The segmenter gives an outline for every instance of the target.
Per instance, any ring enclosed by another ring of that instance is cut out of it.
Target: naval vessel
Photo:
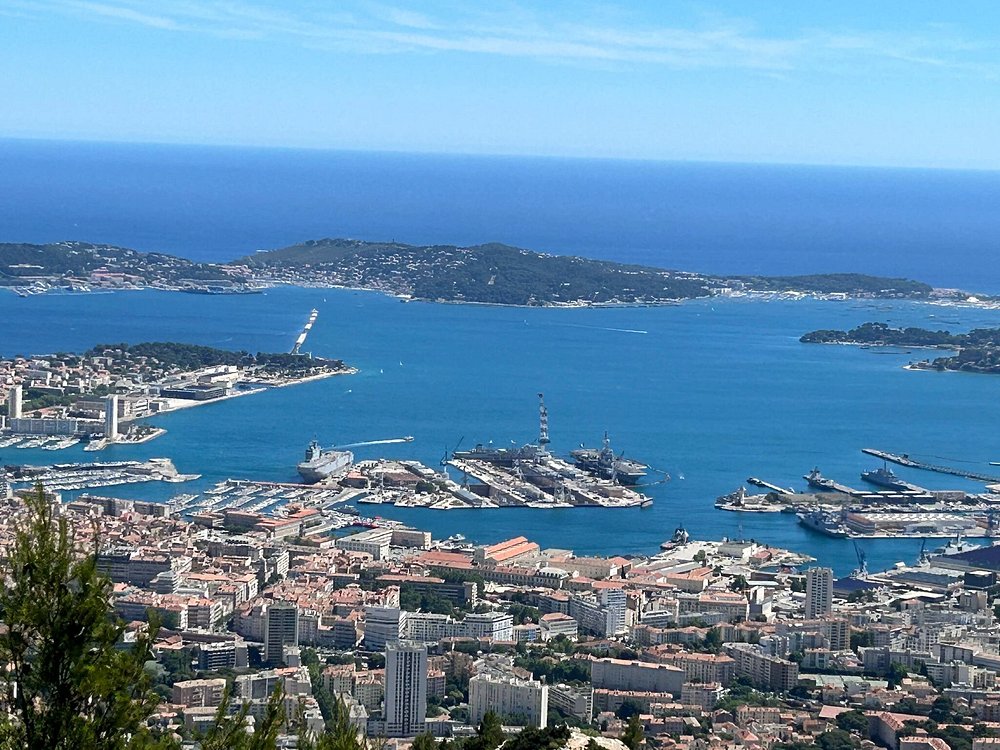
[[[477,444],[474,448],[466,450],[456,450],[451,454],[453,459],[481,461],[502,466],[510,467],[519,462],[531,462],[549,458],[549,454],[544,448],[534,444],[527,444],[521,447],[499,448],[489,445]]]
[[[836,491],[836,484],[833,480],[823,477],[819,469],[815,468],[803,477],[811,487],[824,491]]]
[[[336,450],[323,451],[318,442],[313,439],[306,450],[304,460],[297,465],[298,474],[307,482],[317,482],[332,476],[342,474],[353,463],[354,457],[350,451]]]
[[[888,466],[886,466],[863,472],[861,475],[862,480],[872,484],[894,490],[905,491],[922,491],[922,489],[899,478]]]
[[[625,458],[621,455],[616,456],[610,446],[610,440],[607,432],[605,432],[601,449],[596,449],[583,447],[571,451],[570,454],[578,467],[591,474],[623,484],[632,485],[638,484],[646,474],[648,466],[637,461]]]

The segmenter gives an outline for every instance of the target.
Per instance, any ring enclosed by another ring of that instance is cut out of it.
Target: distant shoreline
[[[978,301],[974,296],[952,290],[939,290],[919,281],[854,273],[835,273],[782,276],[744,275],[718,275],[529,250],[497,243],[466,246],[424,245],[325,238],[243,256],[226,263],[202,263],[160,253],[145,253],[127,248],[75,241],[37,245],[22,243],[0,243],[0,280],[17,295],[25,297],[56,291],[63,293],[150,288],[216,296],[255,294],[275,285],[360,289],[385,293],[409,301],[530,307],[663,307],[690,299],[738,296],[767,299],[814,297],[822,299],[947,299]]]
[[[343,285],[335,283],[272,281],[261,291],[192,295],[196,296],[229,298],[266,294],[268,289],[285,288],[364,292],[395,298],[403,303],[438,304],[523,309],[581,310],[586,309],[633,309],[675,307],[696,301],[734,301],[763,302],[784,301],[791,302],[808,300],[836,302],[881,301],[906,301],[936,306],[978,309],[1000,309],[1000,300],[984,300],[932,299],[901,297],[850,296],[842,294],[792,290],[784,291],[769,291],[753,290],[735,293],[724,293],[695,297],[633,302],[589,302],[580,300],[568,302],[545,302],[534,304],[524,304],[471,300],[422,298],[373,287]],[[26,295],[17,294],[15,286],[0,285],[0,292],[7,291],[17,296],[27,298],[39,296],[84,296],[151,291],[169,293],[190,294],[186,289],[157,286],[104,287],[88,290],[70,290],[56,286]]]

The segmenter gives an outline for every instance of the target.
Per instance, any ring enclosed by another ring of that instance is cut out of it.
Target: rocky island
[[[818,330],[803,335],[799,340],[804,343],[844,344],[866,346],[886,346],[912,348],[932,348],[948,350],[954,353],[948,356],[922,360],[907,365],[911,369],[920,369],[957,371],[1000,374],[1000,329],[975,329],[966,333],[954,334],[946,330],[935,331],[916,327],[894,328],[885,323],[868,322],[849,331],[833,330]]]
[[[249,255],[226,264],[197,263],[172,256],[80,242],[63,242],[44,245],[0,244],[0,286],[11,287],[24,296],[60,288],[72,290],[154,288],[216,294],[253,292],[272,284],[361,288],[421,301],[537,306],[655,305],[672,304],[682,300],[716,296],[816,296],[830,298],[929,298],[934,291],[929,285],[915,281],[858,274],[826,274],[778,277],[756,276],[719,276],[536,252],[495,243],[465,247],[449,245],[421,246],[340,239],[322,239]]]

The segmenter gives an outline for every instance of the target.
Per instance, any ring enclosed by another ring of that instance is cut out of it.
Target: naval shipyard
[[[494,506],[516,506],[548,508],[564,508],[586,506],[609,507],[649,507],[653,501],[635,488],[646,473],[647,465],[613,454],[607,433],[601,450],[582,448],[571,452],[573,464],[549,452],[548,413],[543,394],[539,393],[539,435],[536,443],[510,448],[497,448],[480,444],[466,451],[454,450],[445,463],[462,474],[462,485],[477,493]],[[469,485],[470,478],[476,481],[476,485]]]
[[[748,495],[745,486],[718,498],[714,507],[725,511],[759,513],[780,512],[793,514],[805,528],[835,538],[915,538],[1000,537],[1000,484],[987,485],[984,492],[927,489],[904,480],[888,467],[889,462],[901,463],[883,452],[864,448],[863,452],[883,460],[883,466],[861,472],[860,479],[867,487],[853,487],[824,476],[817,467],[803,476],[808,489],[798,492],[751,477],[746,482],[769,490],[764,494]],[[961,475],[986,481],[994,477],[963,471]],[[926,468],[912,460],[908,468]]]
[[[501,447],[479,444],[470,449],[458,450],[462,441],[442,457],[440,470],[413,460],[376,459],[353,463],[353,456],[344,451],[324,451],[315,443],[311,445],[298,469],[303,478],[319,487],[335,486],[357,490],[352,501],[363,504],[390,504],[400,507],[419,507],[440,510],[516,507],[548,509],[583,507],[625,508],[651,506],[652,499],[641,492],[639,482],[646,474],[648,466],[614,453],[606,436],[601,450],[583,449],[570,454],[571,462],[549,451],[548,414],[543,395],[539,394],[539,434],[536,442],[521,446]],[[413,440],[409,437],[388,441],[372,441],[368,444]]]

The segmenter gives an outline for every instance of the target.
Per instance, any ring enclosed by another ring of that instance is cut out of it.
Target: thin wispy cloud
[[[103,17],[135,23],[145,26],[168,30],[181,30],[183,26],[170,17],[145,13],[129,7],[95,2],[76,1],[70,4],[83,12]]]
[[[751,22],[716,17],[697,27],[668,26],[650,27],[619,15],[612,26],[603,19],[584,17],[571,23],[519,6],[509,6],[503,13],[459,5],[437,15],[384,3],[359,1],[330,11],[318,8],[306,11],[242,0],[178,0],[154,8],[152,3],[121,0],[0,0],[0,8],[40,14],[69,14],[107,23],[132,24],[165,31],[264,40],[288,40],[308,48],[374,54],[458,52],[583,64],[601,63],[658,65],[676,68],[743,68],[774,74],[806,67],[882,62],[992,76],[999,73],[994,63],[979,59],[985,44],[969,41],[954,33],[931,28],[910,32],[872,34],[853,30],[805,30],[788,36],[764,35]]]

